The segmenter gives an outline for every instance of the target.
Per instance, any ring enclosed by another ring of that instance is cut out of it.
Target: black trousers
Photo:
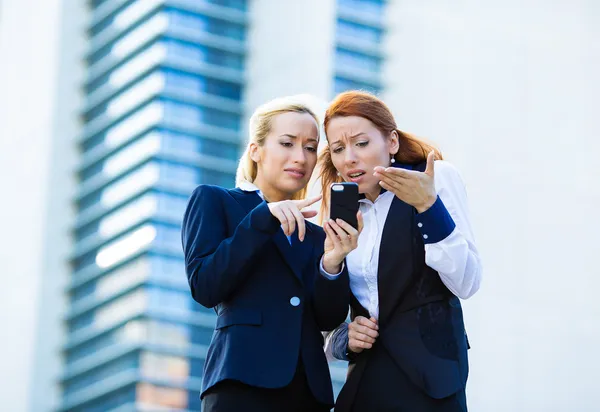
[[[408,377],[397,365],[382,345],[376,345],[362,376],[351,407],[351,412],[467,412],[466,398],[464,390],[443,399],[435,399],[430,397],[412,382]]]
[[[228,380],[220,382],[205,393],[202,399],[202,412],[329,412],[331,407],[318,402],[313,395],[308,385],[303,365],[300,360],[295,375],[290,384],[282,388],[269,389],[250,386],[238,381]]]

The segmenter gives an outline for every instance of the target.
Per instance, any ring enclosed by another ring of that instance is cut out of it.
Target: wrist
[[[417,212],[420,214],[425,212],[431,208],[434,204],[437,199],[437,196],[433,196],[431,197],[421,204],[416,206]]]
[[[324,270],[328,273],[339,273],[341,270],[341,264],[342,262],[337,259],[332,259],[332,258],[325,255],[323,258],[323,266]]]

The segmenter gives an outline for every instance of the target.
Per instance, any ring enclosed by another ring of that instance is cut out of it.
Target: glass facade
[[[336,42],[334,58],[335,77],[333,83],[333,95],[347,90],[358,89],[378,94],[382,90],[381,77],[381,67],[383,56],[381,44],[384,33],[384,14],[387,0],[337,0]]]
[[[247,23],[247,0],[95,0],[88,2],[92,10],[88,31],[87,76],[83,89],[87,97],[81,115],[85,126],[78,142],[81,151],[78,191],[76,195],[77,219],[73,232],[75,246],[72,257],[73,272],[68,289],[70,304],[65,319],[67,339],[63,348],[65,364],[61,378],[63,393],[61,410],[70,412],[167,410],[172,411],[200,410],[199,394],[202,370],[215,319],[214,313],[193,302],[185,277],[180,241],[180,225],[187,199],[195,186],[202,183],[232,187],[240,149]]]
[[[63,391],[60,411],[200,411],[201,374],[216,315],[192,300],[185,276],[180,241],[180,222],[191,190],[203,183],[232,187],[241,147],[248,10],[248,0],[90,0],[91,18],[88,29],[87,75],[83,88],[86,98],[80,115],[84,125],[78,144],[80,149],[79,182],[75,200],[78,215],[73,229],[72,277],[68,288],[69,310],[65,317],[67,336],[63,349],[65,364],[60,381]],[[337,0],[336,41],[334,51],[334,94],[351,88],[380,92],[384,0]],[[333,385],[338,392],[345,378],[345,364],[332,364]]]
[[[381,68],[383,60],[382,41],[385,34],[384,25],[384,17],[387,0],[337,0],[337,18],[335,32],[333,95],[349,90],[364,90],[378,95],[382,90],[381,75]],[[347,370],[347,362],[335,361],[330,363],[330,370],[335,394],[337,395],[345,382]]]

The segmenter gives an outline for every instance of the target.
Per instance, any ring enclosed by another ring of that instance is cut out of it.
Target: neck
[[[265,183],[258,175],[253,183],[257,186],[263,195],[265,199],[269,202],[277,202],[285,200],[289,200],[292,199],[292,194],[289,194],[276,189],[272,186]]]
[[[372,190],[372,191],[365,193],[365,197],[372,202],[376,202],[375,201],[380,194],[381,193],[381,189],[378,185],[377,187]]]

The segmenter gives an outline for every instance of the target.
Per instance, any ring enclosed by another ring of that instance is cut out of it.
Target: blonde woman
[[[359,231],[342,221],[328,223],[323,229],[305,220],[316,215],[316,211],[306,209],[321,198],[304,199],[306,188],[317,161],[319,130],[317,118],[308,106],[296,98],[280,98],[259,107],[251,118],[249,143],[239,165],[236,188],[231,190],[209,185],[199,186],[191,196],[183,221],[182,238],[187,274],[193,298],[205,307],[215,308],[218,318],[205,363],[202,394],[203,412],[253,411],[328,411],[333,405],[332,385],[323,349],[323,339],[320,331],[333,329],[345,319],[349,302],[349,278],[343,264],[346,255],[356,247]]]

